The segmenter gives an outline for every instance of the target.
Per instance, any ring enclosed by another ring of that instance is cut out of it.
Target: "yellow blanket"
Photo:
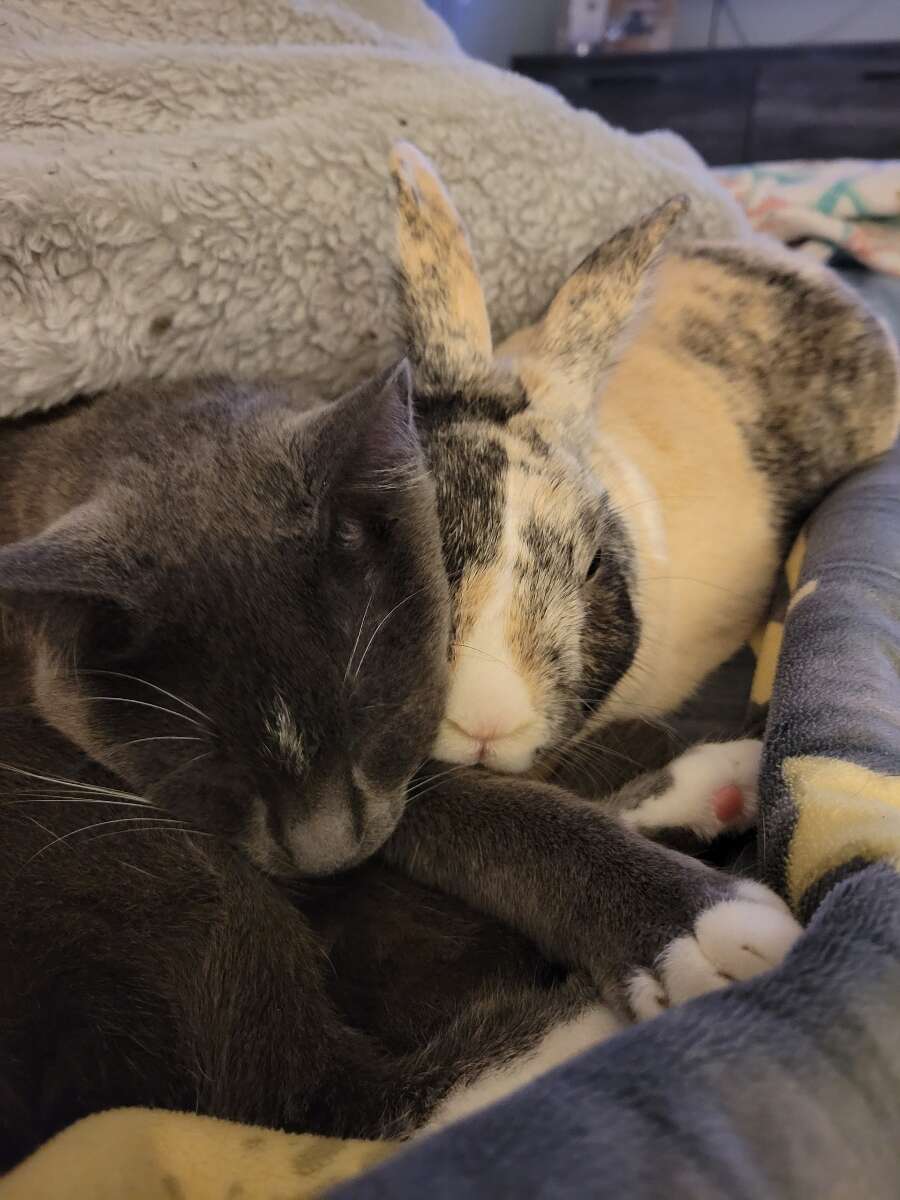
[[[56,1136],[0,1182],[0,1200],[310,1200],[378,1163],[397,1151],[396,1143],[348,1141],[260,1129],[190,1114],[136,1108],[112,1110],[85,1118]]]

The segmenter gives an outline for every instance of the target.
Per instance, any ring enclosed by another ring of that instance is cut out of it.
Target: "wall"
[[[730,7],[750,45],[775,45],[795,42],[900,41],[900,2],[893,0],[796,0],[792,4],[782,0],[732,0]],[[713,0],[680,0],[676,45],[683,48],[707,45]],[[738,46],[743,43],[725,11],[719,17],[717,45]]]
[[[476,56],[506,67],[512,54],[535,53],[554,49],[558,8],[554,0],[428,0],[429,5],[441,14],[455,32],[465,50]]]
[[[732,0],[732,7],[748,41],[755,45],[770,45],[813,40],[830,42],[900,40],[900,0]],[[447,20],[469,53],[506,66],[512,54],[554,50],[558,0],[427,0]],[[707,45],[712,0],[680,0],[675,48],[687,48]],[[725,12],[720,15],[718,44],[724,46],[741,45],[740,39]]]

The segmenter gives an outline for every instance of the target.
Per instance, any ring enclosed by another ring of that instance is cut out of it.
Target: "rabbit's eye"
[[[586,575],[586,582],[592,581],[598,572],[602,564],[603,558],[603,552],[601,548],[598,548],[592,559]]]

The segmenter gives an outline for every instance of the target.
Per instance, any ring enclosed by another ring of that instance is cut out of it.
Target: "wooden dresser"
[[[556,55],[514,57],[512,69],[555,88],[575,106],[597,112],[614,125],[636,132],[669,127],[684,136],[713,165],[772,160],[848,157],[871,158],[900,158],[900,43],[880,43],[690,51],[649,55],[582,58]]]

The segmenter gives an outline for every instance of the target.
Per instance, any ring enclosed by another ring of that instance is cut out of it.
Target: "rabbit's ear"
[[[408,355],[413,368],[417,390],[428,392],[465,389],[466,384],[478,379],[491,364],[492,341],[485,301],[465,228],[433,165],[414,145],[399,142],[391,152],[390,165],[398,200],[399,297]]]
[[[534,347],[537,355],[563,379],[572,393],[570,400],[581,406],[594,402],[606,372],[613,366],[652,291],[654,269],[660,259],[665,238],[690,205],[687,197],[680,195],[671,198],[636,223],[622,229],[592,252],[561,287],[536,329]]]

